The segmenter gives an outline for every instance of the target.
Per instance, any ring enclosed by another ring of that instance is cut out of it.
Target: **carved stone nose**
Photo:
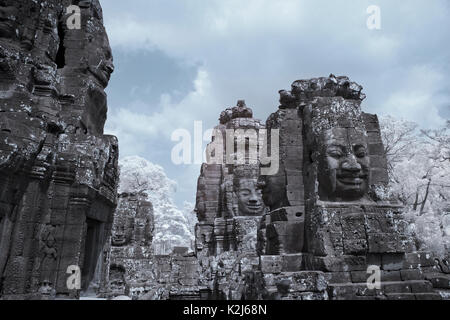
[[[357,172],[361,170],[362,169],[360,164],[356,161],[356,158],[352,155],[348,157],[347,157],[343,163],[342,164],[342,169],[348,171]]]

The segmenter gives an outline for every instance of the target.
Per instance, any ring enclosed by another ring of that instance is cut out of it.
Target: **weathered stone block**
[[[382,269],[390,271],[395,270],[401,270],[403,267],[403,263],[405,255],[403,254],[389,254],[387,253],[382,255]]]
[[[320,270],[326,272],[339,272],[360,271],[367,270],[366,256],[344,256],[336,257],[328,256],[326,257],[313,257],[312,260],[313,266],[315,270]]]
[[[425,276],[425,280],[426,279],[431,282],[431,283],[434,288],[445,289],[450,289],[450,275],[439,273],[434,273],[430,274],[426,274]]]
[[[405,282],[400,281],[396,282],[381,282],[382,290],[385,293],[411,293],[411,283],[409,282]]]
[[[297,272],[291,273],[289,272],[283,273],[275,277],[275,282],[278,288],[283,288],[286,292],[317,292],[324,291],[327,287],[327,282],[322,272],[307,271],[303,272]]]
[[[404,262],[404,269],[408,269],[420,267],[430,267],[434,265],[434,259],[432,255],[428,252],[417,252],[413,253],[407,253]]]
[[[288,254],[282,255],[282,271],[285,272],[294,272],[302,270],[302,266],[303,267],[305,263],[304,259],[304,254],[298,253],[300,254]]]
[[[412,300],[416,300],[416,295],[411,293],[386,293],[387,300],[406,300],[404,301]]]
[[[283,260],[282,256],[261,256],[260,259],[261,267],[261,271],[264,273],[281,273],[283,269]]]
[[[405,281],[414,280],[422,280],[424,277],[423,273],[418,269],[412,269],[408,270],[400,270],[401,278],[401,280]]]
[[[424,280],[422,281],[418,280],[414,280],[412,281],[408,281],[409,285],[410,283],[412,293],[424,293],[433,292],[433,286],[431,282]]]
[[[401,249],[399,249],[399,242],[397,234],[387,233],[370,233],[367,235],[368,247],[368,253],[390,253],[405,252]]]
[[[416,300],[443,300],[441,296],[437,293],[417,293],[415,294]]]
[[[352,300],[358,297],[365,296],[374,298],[374,297],[382,295],[382,291],[374,289],[369,290],[366,284],[346,283],[340,284],[333,284],[329,286],[328,290],[332,299],[337,300]]]
[[[350,272],[331,272],[327,273],[324,273],[326,280],[331,284],[347,283],[352,282],[351,276]]]

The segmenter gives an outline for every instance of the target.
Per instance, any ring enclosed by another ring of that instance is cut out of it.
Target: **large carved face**
[[[273,176],[261,176],[258,180],[258,187],[262,192],[262,198],[265,205],[269,207],[271,211],[272,211],[287,205],[286,192],[286,179],[284,175],[277,175]]]
[[[89,55],[88,60],[89,70],[97,79],[104,88],[108,85],[112,72],[113,74],[114,68],[113,59],[107,35],[102,33],[97,36],[97,39],[92,40],[89,45],[92,49],[93,54]]]
[[[264,208],[262,198],[261,190],[256,187],[257,183],[257,179],[240,179],[238,188],[237,193],[239,215],[247,216],[248,215],[255,215],[262,214]]]
[[[112,230],[112,245],[115,246],[122,246],[126,245],[131,241],[132,225],[130,219],[123,217],[119,217],[121,218],[115,218],[114,224]]]
[[[352,128],[343,128],[337,127],[326,131],[323,133],[323,143],[320,156],[319,169],[319,195],[322,200],[339,201],[349,201],[361,199],[367,193],[369,184],[369,172],[370,162],[368,154],[367,138],[364,130]]]

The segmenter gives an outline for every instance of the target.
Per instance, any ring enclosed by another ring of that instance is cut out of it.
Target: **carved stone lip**
[[[338,176],[337,179],[340,183],[347,185],[359,185],[363,184],[366,177],[364,176],[359,176],[355,177],[349,176]]]
[[[124,236],[114,236],[113,238],[112,236],[112,241],[116,244],[121,244],[125,243],[126,240]]]

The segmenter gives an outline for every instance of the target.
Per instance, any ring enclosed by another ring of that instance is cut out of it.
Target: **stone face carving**
[[[235,183],[235,187],[237,190],[238,206],[239,214],[244,216],[249,215],[260,215],[263,211],[264,207],[262,202],[262,198],[261,191],[257,187],[257,179],[249,179],[241,178]]]
[[[350,299],[363,298],[398,299],[402,298],[423,299],[441,299],[433,289],[442,275],[436,276],[437,269],[433,264],[432,254],[416,251],[413,237],[407,230],[407,223],[403,215],[403,207],[393,199],[383,197],[383,190],[387,183],[387,168],[377,116],[361,112],[361,101],[365,98],[360,85],[352,82],[346,77],[331,76],[327,78],[294,81],[291,91],[280,90],[280,109],[269,117],[266,128],[280,128],[280,170],[277,175],[260,179],[260,185],[263,190],[263,198],[270,211],[263,219],[259,228],[258,245],[263,276],[266,281],[265,287],[271,299]],[[378,290],[367,289],[368,267],[376,265],[381,271],[382,288]],[[419,270],[417,266],[425,266],[425,270]],[[281,194],[274,196],[274,189]]]
[[[42,283],[41,287],[40,287],[38,292],[40,296],[40,300],[53,300],[56,296],[56,292],[54,288],[52,287],[52,283],[48,280],[44,280]]]
[[[261,190],[258,186],[259,170],[259,165],[250,163],[249,153],[245,155],[248,163],[227,163],[225,150],[223,150],[224,158],[223,164],[203,164],[198,182],[196,210],[199,221],[197,228],[196,246],[199,254],[213,255],[217,252],[235,250],[237,244],[233,229],[233,217],[260,217],[266,209],[263,203]],[[224,142],[223,148],[226,149],[226,130],[252,129],[256,132],[264,128],[260,121],[252,118],[253,111],[246,106],[244,100],[239,100],[236,107],[228,108],[220,115],[220,125],[215,128],[217,132],[222,133]],[[238,148],[235,143],[235,151],[229,153],[234,154]]]
[[[261,176],[258,181],[258,187],[261,191],[263,201],[266,206],[272,211],[288,206],[289,204],[287,197],[286,182],[286,175],[275,175],[273,176]]]
[[[340,200],[357,200],[368,194],[370,170],[369,172],[370,160],[368,153],[367,135],[365,130],[345,127],[334,127],[323,132],[321,136],[322,140],[322,147],[319,153],[319,195],[321,199],[337,201]]]
[[[258,186],[258,180],[259,170],[257,166],[249,165],[239,165],[232,168],[233,172],[232,176],[225,180],[221,187],[221,191],[223,195],[223,203],[226,210],[223,210],[222,217],[227,218],[231,218],[235,216],[257,216],[262,214],[265,208],[262,199],[262,194],[261,190]]]
[[[147,201],[148,195],[144,193],[123,193],[119,195],[119,201],[118,206],[114,214],[114,220],[111,237],[111,246],[109,250],[108,262],[102,266],[102,271],[100,289],[101,295],[107,297],[112,297],[124,295],[129,295],[136,298],[147,293],[139,289],[146,286],[147,282],[153,280],[154,254],[152,248],[152,241],[154,229],[154,222],[153,207],[151,202]]]
[[[261,218],[266,213],[266,208],[263,202],[261,189],[258,185],[260,172],[257,157],[253,160],[249,150],[250,143],[246,143],[245,163],[236,162],[232,163],[227,161],[226,151],[235,157],[238,143],[234,143],[234,150],[227,150],[226,136],[226,130],[247,130],[252,129],[258,134],[264,127],[259,120],[253,119],[253,111],[246,106],[244,100],[239,100],[236,107],[228,108],[220,114],[220,124],[215,128],[217,132],[222,133],[224,144],[224,160],[222,164],[203,164],[198,182],[196,210],[199,221],[196,227],[196,252],[202,277],[199,282],[204,285],[210,293],[209,298],[239,299],[244,296],[243,286],[248,272],[254,269],[257,258],[258,228]]]
[[[126,272],[125,270],[122,266],[112,265],[109,270],[109,281],[108,296],[125,296],[129,295],[129,288],[126,281],[125,276]]]
[[[0,211],[2,230],[0,234],[0,285],[2,298],[29,298],[39,293],[44,280],[51,284],[57,295],[78,296],[67,288],[66,281],[69,274],[65,273],[69,266],[79,266],[82,272],[83,290],[87,288],[94,276],[97,262],[103,251],[103,247],[110,235],[118,180],[118,143],[115,137],[102,135],[107,111],[105,88],[113,69],[111,51],[103,24],[101,9],[98,0],[80,3],[82,19],[81,30],[68,30],[66,8],[74,2],[69,0],[28,1],[24,0],[2,0],[0,4]]]
[[[130,243],[132,235],[134,228],[132,221],[132,219],[128,219],[128,217],[115,217],[112,230],[112,245],[118,247],[127,245]]]
[[[319,196],[321,200],[337,201],[358,200],[368,194],[370,182],[370,163],[368,137],[360,107],[360,100],[347,100],[340,96],[334,97],[319,97],[310,104],[304,107],[304,113],[308,128],[307,135],[310,156],[312,161],[317,163],[319,190]]]

